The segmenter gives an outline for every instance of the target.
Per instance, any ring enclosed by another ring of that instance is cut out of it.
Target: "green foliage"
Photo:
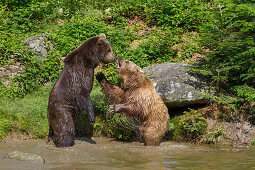
[[[1,118],[0,123],[0,138],[1,138],[5,137],[9,134],[7,133],[11,131],[13,122],[8,120],[8,119]]]
[[[23,63],[26,67],[25,68],[24,73],[14,78],[9,87],[4,87],[0,88],[1,91],[3,95],[10,97],[20,97],[26,95],[26,94],[35,90],[45,83],[49,81],[55,81],[60,73],[61,69],[60,61],[59,56],[49,56],[45,61],[41,62],[38,57],[32,55],[30,56],[25,56],[20,58],[23,62]]]
[[[128,55],[127,59],[132,61],[134,62],[141,67],[144,67],[152,64],[153,63],[159,63],[168,61],[172,61],[175,57],[177,52],[176,50],[172,50],[171,48],[178,40],[178,36],[173,33],[173,31],[167,30],[158,30],[160,31],[154,33],[149,39],[139,45],[139,47],[132,51],[132,50],[126,55]]]
[[[255,12],[254,7],[247,3],[239,1],[226,1],[216,0],[206,11],[206,21],[201,25],[199,30],[200,32],[199,45],[203,47],[207,50],[202,50],[202,54],[206,56],[196,66],[193,71],[196,71],[212,78],[211,84],[216,87],[217,95],[213,94],[206,95],[211,101],[218,104],[222,109],[224,105],[229,105],[231,110],[233,111],[240,108],[240,106],[245,105],[250,102],[255,101],[254,95],[255,81],[255,41],[254,37],[255,25]],[[224,115],[225,119],[231,115]],[[222,114],[223,116],[226,112],[222,110]]]
[[[205,139],[202,139],[202,143],[211,144],[215,144],[219,142],[223,139],[224,135],[225,135],[222,129],[223,128],[217,127],[219,128],[211,130],[204,136],[206,137],[202,137]]]
[[[240,86],[235,86],[231,89],[234,89],[232,90],[236,92],[238,96],[244,99],[244,101],[251,102],[251,101],[255,101],[255,89],[245,84],[246,85]]]
[[[24,6],[25,7],[29,5],[32,1],[33,0],[4,0],[0,2],[1,5],[7,5],[9,8],[13,9]]]
[[[24,9],[24,10],[28,9],[32,12],[34,16],[38,17],[46,16],[53,13],[53,12],[58,13],[72,14],[73,13],[77,10],[80,10],[83,5],[85,5],[83,1],[79,0],[71,0],[67,1],[63,0],[50,0],[52,1],[44,0],[4,0],[0,2],[0,5],[6,6],[9,10],[15,10]],[[36,8],[37,10],[37,11],[35,10]]]
[[[190,113],[186,112],[186,115],[181,121],[180,119],[181,126],[180,127],[182,131],[182,132],[186,139],[191,140],[195,139],[201,135],[203,135],[205,133],[207,125],[205,117],[204,119],[201,114],[189,115],[187,115],[188,114]]]
[[[201,68],[206,70],[210,70],[213,74],[212,78],[215,82],[219,83],[223,83],[227,81],[232,84],[241,85],[245,83],[250,86],[254,86],[255,66],[254,68],[255,60],[255,42],[253,36],[255,25],[254,24],[255,11],[248,5],[243,4],[239,5],[228,3],[224,3],[220,1],[216,1],[216,2],[212,7],[207,10],[207,22],[203,23],[199,30],[201,31],[200,38],[200,45],[209,50],[203,54],[207,55],[200,64]]]
[[[254,139],[251,144],[254,148],[255,146],[255,139]]]
[[[204,17],[203,8],[204,4],[196,0],[174,0],[176,1],[168,0],[161,1],[151,0],[152,1],[142,0],[137,1],[131,0],[127,0],[129,1],[111,3],[113,4],[105,6],[104,5],[104,9],[109,8],[109,7],[113,9],[111,14],[114,16],[121,16],[133,18],[138,16],[138,17],[147,22],[150,26],[154,25],[156,26],[171,27],[178,28],[176,27],[182,28],[186,30],[193,30],[203,21]],[[113,17],[113,19],[117,19],[119,17]]]
[[[80,113],[75,116],[74,117],[73,122],[74,120],[75,132],[76,137],[89,137],[89,138],[93,136],[93,126],[89,121],[87,115],[84,113],[82,112]]]
[[[166,1],[155,1],[157,0],[153,1],[152,2],[148,9],[144,9],[150,14],[145,16],[145,19],[149,20],[150,25],[151,24],[161,25],[164,27],[181,27],[185,29],[191,30],[196,28],[196,27],[202,20],[204,15],[202,9],[201,11],[201,7],[204,5],[199,3],[195,0],[191,0],[187,1],[186,0]]]
[[[61,51],[62,55],[66,55],[70,52],[72,51],[80,45],[86,40],[91,37],[98,35],[101,33],[107,33],[108,31],[106,24],[104,24],[90,20],[87,21],[86,19],[84,20],[79,20],[75,22],[71,23],[68,23],[62,26],[60,26],[58,31],[53,34],[50,35],[52,40],[58,48],[59,51]]]
[[[206,133],[207,123],[206,124],[206,120],[199,112],[198,114],[195,110],[191,110],[188,112],[185,111],[183,116],[176,116],[170,120],[169,128],[170,134],[170,139],[178,141],[185,141],[183,140],[189,141],[193,141],[200,137],[201,136]]]

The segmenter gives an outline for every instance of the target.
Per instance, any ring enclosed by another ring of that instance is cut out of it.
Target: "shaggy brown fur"
[[[73,120],[73,116],[80,112],[84,112],[88,117],[89,121],[93,123],[95,120],[94,112],[92,106],[90,98],[90,93],[92,89],[94,76],[94,69],[100,62],[107,63],[115,61],[115,57],[114,57],[110,43],[105,39],[105,35],[94,37],[87,40],[79,47],[67,55],[64,61],[64,67],[55,84],[49,96],[48,111],[47,115],[49,124],[49,136],[53,141],[57,147],[69,147],[74,145],[75,129]]]
[[[130,116],[134,116],[139,119],[142,123],[141,127],[139,128],[140,134],[144,139],[146,145],[152,146],[156,146],[160,144],[160,141],[166,131],[167,131],[169,118],[168,110],[166,106],[160,97],[156,92],[153,84],[151,80],[145,76],[143,72],[137,65],[130,61],[126,61],[121,59],[117,59],[118,67],[115,69],[119,76],[121,80],[121,87],[112,84],[107,81],[102,73],[100,73],[96,76],[98,80],[103,88],[104,93],[113,104],[110,108],[115,112],[122,112]]]

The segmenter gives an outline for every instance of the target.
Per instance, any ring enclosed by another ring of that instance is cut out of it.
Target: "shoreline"
[[[223,142],[213,144],[197,143],[186,141],[180,141],[182,142],[167,140],[162,140],[160,144],[164,145],[164,143],[177,143],[181,144],[199,146],[204,147],[208,147],[216,149],[219,149],[223,151],[239,151],[245,149],[255,149],[252,145],[235,145],[231,144],[228,142],[223,143]],[[40,141],[50,146],[54,146],[54,144],[51,140],[49,141],[47,137],[45,138],[35,138],[30,135],[26,135],[17,133],[12,133],[12,134],[2,139],[0,139],[0,143],[5,143],[10,144],[8,143],[25,142],[25,141],[32,142]],[[92,144],[96,144],[93,139],[108,140],[111,142],[114,142],[123,144],[127,144],[138,143],[142,146],[143,146],[145,145],[141,142],[137,141],[128,141],[130,142],[124,141],[119,141],[111,137],[101,136],[96,136],[94,137],[88,138],[90,137],[75,137],[75,141],[83,141]],[[144,146],[146,147],[148,147],[149,146]],[[71,148],[74,146],[70,147]],[[155,146],[158,147],[160,146]]]

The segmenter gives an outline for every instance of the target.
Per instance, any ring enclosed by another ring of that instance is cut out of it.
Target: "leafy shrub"
[[[201,135],[205,133],[207,125],[205,118],[203,118],[201,114],[197,114],[195,115],[191,115],[186,117],[180,121],[181,125],[180,127],[185,138],[189,140],[191,140],[195,139]]]
[[[207,126],[206,120],[200,113],[196,113],[196,111],[195,110],[191,110],[188,112],[184,111],[184,115],[180,116],[176,116],[170,120],[169,129],[169,133],[170,139],[178,141],[182,141],[186,140],[189,141],[193,141],[200,137],[201,135],[205,134]]]
[[[55,43],[55,44],[59,51],[61,51],[62,55],[66,55],[70,52],[72,51],[80,45],[86,40],[91,37],[98,35],[101,33],[106,33],[107,31],[108,33],[106,24],[104,24],[90,20],[89,21],[83,20],[82,21],[71,23],[67,23],[66,25],[60,26],[58,32],[53,33],[55,34],[49,35],[52,37],[50,37]]]
[[[1,5],[7,5],[9,8],[14,9],[18,8],[19,7],[26,7],[33,1],[31,0],[4,0],[0,2]]]
[[[143,67],[150,65],[154,63],[160,63],[168,61],[174,61],[176,58],[177,50],[172,49],[173,44],[177,43],[179,39],[177,34],[176,36],[172,30],[159,30],[158,32],[154,32],[154,34],[151,34],[150,38],[149,38],[143,42],[135,49],[128,52],[127,51],[127,55],[126,59],[130,60],[136,63],[138,66]]]
[[[104,9],[108,8],[112,8],[112,15],[114,16],[119,15],[117,16],[122,16],[130,18],[138,17],[140,18],[151,26],[155,25],[158,26],[179,28],[183,28],[186,30],[193,30],[204,20],[203,9],[204,4],[200,1],[194,0],[185,1],[187,0],[174,0],[176,1],[168,0],[161,1],[151,0],[152,1],[142,0],[137,1],[131,0],[127,0],[129,1],[114,3],[111,5],[104,6]],[[113,19],[117,19],[119,17],[113,17]]]
[[[203,6],[203,4],[193,0],[185,1],[187,0],[178,0],[174,1],[168,0],[165,1],[152,1],[153,6],[152,4],[147,10],[149,14],[150,15],[146,14],[146,19],[149,19],[149,23],[158,25],[166,27],[183,27],[183,28],[188,30],[192,30],[196,29],[196,28],[204,18],[203,10],[201,10]]]
[[[24,56],[19,59],[22,60],[24,65],[26,66],[23,74],[16,76],[9,86],[10,87],[4,87],[0,88],[0,89],[5,96],[14,97],[20,97],[39,88],[40,86],[49,81],[55,81],[60,73],[61,69],[61,66],[59,56],[50,56],[42,63],[39,59],[38,57],[32,56]]]
[[[202,143],[211,144],[215,144],[219,142],[223,139],[224,135],[225,135],[222,129],[223,128],[218,127],[220,128],[218,128],[215,130],[211,130],[208,132],[207,133],[204,138],[206,139],[202,139]]]

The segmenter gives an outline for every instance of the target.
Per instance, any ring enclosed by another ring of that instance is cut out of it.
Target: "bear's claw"
[[[98,72],[100,73],[96,74],[96,79],[97,79],[99,83],[104,80],[106,79],[104,74],[102,72]]]
[[[111,112],[115,112],[115,105],[111,105],[110,104],[109,109]]]

